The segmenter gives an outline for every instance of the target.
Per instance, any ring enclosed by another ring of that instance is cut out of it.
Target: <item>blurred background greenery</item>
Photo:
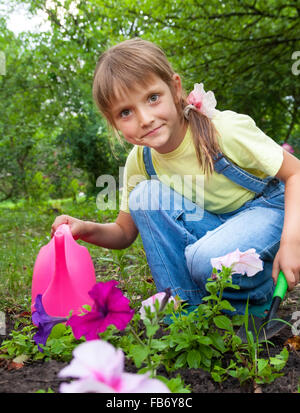
[[[0,50],[6,57],[6,74],[0,77],[0,201],[25,199],[37,202],[51,198],[76,197],[81,191],[93,197],[97,194],[96,179],[103,174],[112,174],[118,179],[118,167],[124,165],[130,146],[120,144],[112,139],[92,100],[91,88],[94,68],[99,55],[108,47],[122,40],[138,36],[155,42],[164,49],[174,68],[183,78],[185,89],[190,90],[195,82],[203,82],[206,90],[213,90],[220,110],[228,109],[251,115],[262,130],[279,143],[288,142],[294,147],[296,156],[300,153],[299,105],[300,97],[299,76],[292,73],[292,53],[300,49],[299,17],[300,9],[298,1],[290,0],[209,0],[150,0],[9,0],[0,0],[0,16]],[[16,33],[7,27],[8,18],[20,4],[28,10],[28,16],[35,16],[42,12],[48,18],[47,30],[31,31],[30,23],[26,30]]]

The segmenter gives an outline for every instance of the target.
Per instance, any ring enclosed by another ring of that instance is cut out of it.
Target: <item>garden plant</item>
[[[250,386],[254,392],[261,385],[271,383],[281,376],[288,360],[289,352],[286,346],[273,355],[266,354],[265,348],[271,347],[272,343],[257,343],[250,331],[248,335],[248,343],[243,344],[237,333],[239,327],[246,322],[248,315],[232,315],[234,309],[230,303],[222,298],[224,288],[240,288],[232,282],[232,275],[236,272],[244,273],[244,276],[253,276],[261,267],[261,260],[253,249],[241,253],[238,249],[224,257],[212,259],[213,269],[211,276],[206,285],[207,295],[199,306],[190,306],[176,297],[171,296],[170,289],[154,294],[143,300],[130,298],[130,292],[124,290],[128,283],[111,279],[97,282],[89,293],[95,303],[91,306],[83,306],[81,315],[72,315],[72,310],[67,318],[49,316],[44,309],[41,295],[37,296],[32,318],[28,316],[10,332],[10,337],[2,342],[0,353],[2,360],[12,360],[18,364],[42,361],[46,363],[52,360],[62,362],[64,366],[57,373],[60,383],[57,392],[89,392],[162,393],[167,392],[188,393],[193,391],[187,379],[180,374],[181,370],[191,371],[197,369],[208,375],[212,381],[221,385],[230,380],[236,380],[240,387]],[[125,258],[116,251],[111,258],[104,259],[105,263],[117,263],[116,269],[126,274],[126,266],[120,264]],[[65,383],[63,378],[74,378]]]

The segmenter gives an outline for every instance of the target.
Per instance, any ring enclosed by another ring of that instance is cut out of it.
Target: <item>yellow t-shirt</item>
[[[254,193],[238,185],[223,175],[214,171],[208,180],[198,162],[190,131],[189,130],[181,143],[174,151],[163,154],[151,149],[153,165],[158,177],[161,181],[208,211],[215,213],[224,213],[236,210],[246,202],[254,197]],[[212,121],[219,134],[219,144],[222,151],[231,161],[245,170],[263,179],[267,176],[275,176],[280,169],[283,159],[283,148],[259,129],[252,118],[246,115],[227,110],[217,112]],[[124,182],[120,209],[129,213],[128,204],[129,194],[139,182],[148,179],[143,159],[143,146],[134,146],[128,156],[124,170]]]

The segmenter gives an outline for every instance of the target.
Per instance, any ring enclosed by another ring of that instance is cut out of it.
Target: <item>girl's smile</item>
[[[154,135],[159,131],[160,131],[163,125],[161,126],[160,126],[152,130],[144,135],[144,137],[146,136],[150,136]]]
[[[181,94],[181,81],[179,75],[175,74],[173,77],[174,87],[174,96],[166,83],[158,77],[153,75],[147,85],[143,87],[136,85],[132,90],[118,90],[116,94],[117,98],[112,110],[114,125],[123,135],[125,140],[133,144],[151,147],[161,153],[167,153],[172,151],[177,148],[185,136],[187,125],[178,114],[175,100],[179,101]]]

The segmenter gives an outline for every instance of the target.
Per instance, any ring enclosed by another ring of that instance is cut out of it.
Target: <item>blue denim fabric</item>
[[[158,291],[171,287],[173,295],[178,295],[192,305],[200,304],[203,297],[207,295],[205,285],[212,272],[210,259],[224,255],[237,249],[243,252],[253,247],[263,261],[264,269],[251,278],[241,274],[233,274],[233,283],[240,285],[240,290],[226,289],[223,295],[236,309],[238,313],[244,313],[246,302],[249,297],[249,304],[258,305],[266,303],[272,298],[274,287],[271,275],[274,258],[279,248],[284,218],[284,183],[273,177],[262,179],[250,174],[234,164],[221,153],[215,157],[215,171],[224,175],[236,183],[254,192],[255,197],[231,213],[215,214],[205,210],[161,182],[157,178],[152,162],[150,148],[144,147],[145,166],[150,179],[139,183],[129,195],[129,206],[132,217],[140,233],[150,269]]]

